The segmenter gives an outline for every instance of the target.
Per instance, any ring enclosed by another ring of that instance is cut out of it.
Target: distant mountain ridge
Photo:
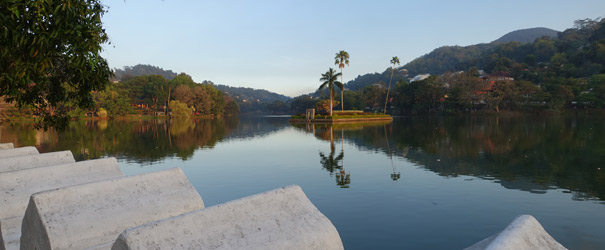
[[[510,32],[501,37],[493,42],[498,43],[505,43],[514,41],[524,43],[532,43],[538,38],[546,36],[549,37],[557,37],[559,31],[547,28],[541,27],[537,27],[535,28],[523,29]]]
[[[204,81],[202,82],[214,85],[217,89],[231,96],[239,104],[244,102],[263,103],[270,103],[276,101],[281,101],[285,102],[291,99],[290,97],[265,90],[259,89],[255,89],[244,87],[233,87],[214,83],[210,81]],[[114,68],[114,79],[119,81],[125,78],[149,75],[159,75],[164,77],[165,79],[170,80],[176,77],[178,74],[171,70],[165,70],[162,68],[155,66],[143,64],[139,64],[134,66],[124,66],[123,69]]]
[[[242,102],[270,103],[276,101],[280,101],[285,102],[291,99],[290,97],[272,92],[262,89],[256,89],[245,87],[234,87],[218,84],[213,85],[219,90],[222,91],[230,96],[239,103]]]
[[[501,46],[508,43],[528,44],[532,43],[537,39],[544,37],[556,38],[560,32],[552,29],[539,27],[535,28],[523,29],[510,32],[490,43],[482,43],[466,46],[444,46],[437,48],[430,52],[409,62],[400,68],[408,69],[409,77],[413,77],[420,74],[426,74],[437,75],[449,72],[465,71],[472,67],[483,66],[489,66],[491,62],[489,60],[489,55],[494,54],[502,54],[506,52]],[[390,75],[388,67],[383,73],[370,73],[358,76],[345,84],[345,89],[358,90],[378,82],[388,82]],[[396,73],[393,79],[394,82],[404,77]],[[484,67],[479,67],[479,69],[484,69]]]

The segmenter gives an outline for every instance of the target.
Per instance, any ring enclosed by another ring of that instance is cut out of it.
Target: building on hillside
[[[410,78],[410,83],[416,81],[420,81],[428,78],[429,76],[430,78],[430,74],[420,74],[418,75],[417,75],[411,79]]]
[[[515,80],[515,79],[505,72],[496,72],[491,74],[482,76],[480,77],[486,82],[492,83],[499,82],[511,82]]]

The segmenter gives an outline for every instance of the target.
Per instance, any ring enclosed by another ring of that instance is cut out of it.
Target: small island
[[[329,124],[340,123],[349,123],[356,122],[354,123],[364,122],[391,121],[394,119],[389,115],[385,114],[367,113],[362,111],[356,110],[352,110],[338,111],[334,110],[332,116],[328,115],[318,114],[316,115],[314,109],[309,109],[305,114],[293,115],[289,121],[292,123],[325,123]]]
[[[306,110],[306,114],[293,115],[289,121],[292,123],[322,123],[326,124],[343,123],[377,122],[392,121],[392,117],[386,114],[386,100],[385,103],[384,114],[368,113],[357,110],[344,110],[344,103],[343,96],[344,87],[342,79],[342,68],[349,65],[349,55],[347,51],[342,50],[335,54],[335,63],[341,70],[339,74],[331,67],[327,72],[322,74],[320,80],[321,84],[318,91],[327,88],[330,94],[329,100],[324,100],[316,103],[314,108]],[[335,93],[334,87],[338,87],[341,92],[341,102],[334,101]],[[396,57],[391,60],[392,65],[398,65],[400,60]],[[341,104],[341,111],[332,110],[337,104]],[[387,101],[392,79],[392,74],[389,83],[389,87],[387,90],[386,99]],[[316,115],[316,109],[321,113]],[[341,81],[337,81],[340,75]]]

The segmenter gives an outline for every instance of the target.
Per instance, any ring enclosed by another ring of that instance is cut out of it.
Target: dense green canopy
[[[99,0],[65,0],[57,1],[47,0],[27,1],[3,0],[0,4],[0,95],[8,102],[14,102],[20,107],[32,107],[36,113],[42,117],[38,124],[45,127],[66,124],[68,116],[64,107],[75,106],[84,108],[92,105],[91,91],[103,89],[108,82],[111,72],[105,59],[100,56],[102,45],[109,40],[102,26],[101,18],[105,11]]]

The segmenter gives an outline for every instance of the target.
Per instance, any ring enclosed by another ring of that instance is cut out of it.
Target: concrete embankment
[[[1,161],[0,168],[0,172],[4,172],[21,170],[42,167],[63,164],[76,162],[71,151],[59,151],[61,152],[42,153],[44,154],[30,155],[20,156],[4,158]]]
[[[329,219],[322,214],[309,200],[299,186],[290,186],[273,190],[167,219],[145,224],[141,226],[125,230],[113,245],[112,250],[157,249],[308,249],[344,249],[338,232]]]
[[[343,249],[342,241],[335,227],[308,199],[300,187],[294,186],[278,189],[204,209],[203,200],[179,168],[128,177],[124,177],[114,158],[75,162],[70,151],[39,154],[31,148],[0,152],[4,157],[0,166],[0,188],[5,191],[0,195],[3,206],[0,212],[0,250],[33,249],[43,250],[52,249],[107,249],[114,248],[145,249],[158,242],[157,249],[183,249],[190,245],[196,248],[223,246],[229,249],[291,249]],[[11,143],[6,150],[13,150]],[[206,242],[199,246],[194,242]]]
[[[21,233],[21,224],[31,195],[38,192],[80,184],[120,177],[123,176],[115,158],[107,158],[103,159],[84,161],[59,165],[6,172],[0,172],[0,191],[0,204],[2,204],[0,211],[0,242],[4,243],[7,249],[19,249],[19,245]]]
[[[34,155],[35,155],[39,154],[38,150],[34,147],[30,146],[28,147],[14,148],[2,150],[0,150],[0,159],[5,158],[21,156]]]
[[[486,249],[493,250],[506,250],[529,249],[565,250],[566,248],[549,235],[538,221],[532,215],[522,215],[518,217],[502,231],[475,244],[465,249],[466,250],[482,250]]]

